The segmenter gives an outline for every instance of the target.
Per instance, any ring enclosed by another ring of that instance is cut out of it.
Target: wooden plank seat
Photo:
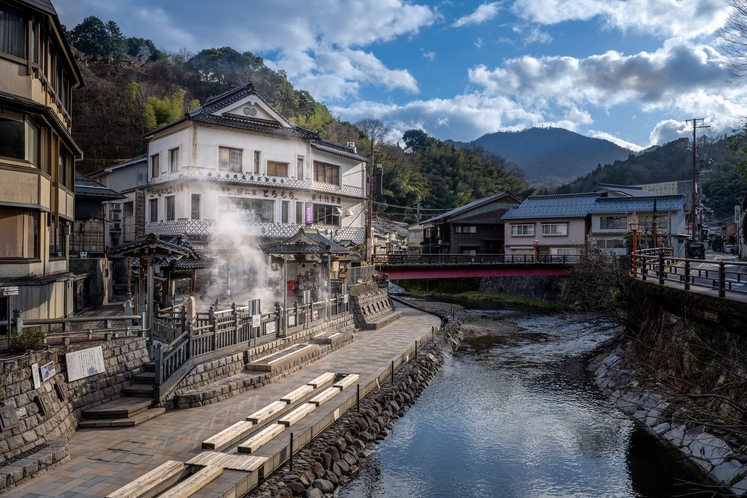
[[[309,403],[318,406],[328,401],[338,394],[342,391],[336,387],[330,387],[328,388],[309,400]]]
[[[170,460],[150,471],[124,486],[106,496],[106,498],[135,498],[152,497],[166,489],[177,481],[181,476],[185,468],[185,464],[178,461]]]
[[[306,385],[302,386],[287,394],[280,398],[280,401],[283,401],[289,404],[292,404],[301,399],[312,392],[315,388],[307,383]]]
[[[209,451],[204,451],[187,462],[189,465],[206,466],[220,467],[224,469],[234,470],[248,472],[253,472],[262,466],[269,459],[264,457],[240,454],[232,454]]]
[[[347,339],[351,334],[336,331],[332,330],[333,331],[326,331],[315,336],[311,340],[312,343],[328,345],[336,345],[341,342]]]
[[[247,369],[254,371],[266,371],[270,372],[284,367],[296,360],[300,358],[308,355],[318,350],[319,344],[309,344],[303,345],[301,344],[292,346],[276,353],[258,359],[247,364]]]
[[[257,425],[261,424],[288,407],[288,402],[281,400],[280,401],[276,401],[268,405],[247,417],[246,420]]]
[[[327,372],[307,383],[309,385],[316,389],[323,385],[328,383],[334,381],[336,374],[331,372]]]
[[[160,495],[159,498],[187,498],[191,496],[211,482],[223,474],[224,469],[222,467],[206,466],[186,479],[180,482]]]
[[[206,440],[202,444],[202,448],[216,451],[220,451],[233,445],[245,438],[255,424],[249,421],[240,421],[227,428]]]
[[[309,403],[304,403],[296,409],[282,417],[278,422],[283,425],[287,427],[292,425],[297,422],[301,420],[316,409],[316,405]]]
[[[348,374],[332,386],[341,389],[339,390],[343,390],[348,387],[349,387],[359,380],[360,376],[359,374]]]
[[[276,424],[272,424],[240,444],[237,449],[239,453],[243,453],[250,454],[257,451],[262,446],[280,434],[285,430],[286,426],[281,423]]]

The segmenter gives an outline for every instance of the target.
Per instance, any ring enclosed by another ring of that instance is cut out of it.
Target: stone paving
[[[361,374],[360,383],[365,384],[372,381],[385,370],[390,368],[390,363],[416,342],[430,338],[432,327],[440,325],[440,320],[435,316],[402,306],[402,318],[378,330],[357,332],[355,341],[294,373],[259,389],[251,390],[216,404],[183,410],[174,410],[135,427],[122,429],[87,429],[78,431],[69,443],[71,460],[47,473],[11,490],[3,496],[10,498],[63,497],[103,497],[168,460],[187,461],[203,451],[200,443],[212,436],[325,372]],[[355,396],[357,390],[353,387],[345,390],[291,428],[300,432],[331,412],[351,396]],[[286,443],[284,433],[261,449],[257,455],[272,454]]]

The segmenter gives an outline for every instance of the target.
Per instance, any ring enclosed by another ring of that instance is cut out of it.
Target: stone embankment
[[[276,474],[264,482],[248,496],[257,497],[284,497],[301,496],[309,498],[320,498],[333,492],[345,478],[358,476],[360,467],[379,441],[386,437],[397,419],[404,415],[420,394],[429,384],[447,357],[458,346],[462,336],[457,323],[450,323],[439,331],[432,342],[420,348],[417,358],[413,358],[396,372],[393,382],[387,381],[360,401],[360,409],[353,408],[339,419],[326,431],[293,457],[293,470],[288,463]]]
[[[716,484],[736,496],[747,496],[747,447],[740,447],[736,439],[719,430],[720,437],[714,434],[716,430],[693,421],[688,415],[688,410],[662,395],[651,391],[643,387],[633,365],[632,353],[620,345],[611,353],[607,352],[591,361],[588,368],[594,375],[597,383],[621,410],[649,432],[674,446],[699,467]]]

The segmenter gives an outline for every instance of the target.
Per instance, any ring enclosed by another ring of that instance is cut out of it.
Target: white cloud
[[[669,120],[663,120],[656,124],[650,135],[650,144],[661,144],[684,137],[689,137],[691,133],[691,130],[684,121]]]
[[[475,46],[479,49],[483,47],[483,43],[484,44],[482,39],[478,37],[476,41],[474,43]]]
[[[424,49],[421,49],[421,56],[430,60],[434,60],[436,56],[436,52],[432,51],[425,52]]]
[[[609,28],[648,34],[660,37],[675,37],[692,38],[716,32],[724,23],[727,13],[724,0],[632,0],[617,1],[603,0],[516,0],[511,9],[517,16],[528,21],[548,25],[574,20],[590,20],[597,17]]]
[[[607,140],[621,147],[629,149],[636,152],[640,151],[646,148],[646,146],[641,146],[632,142],[627,141],[617,136],[610,133],[596,130],[588,130],[587,132],[588,136],[601,139]]]
[[[519,25],[512,27],[512,31],[519,34],[524,44],[539,43],[546,44],[552,42],[553,38],[549,33],[540,30],[537,26],[531,25]]]
[[[473,13],[458,19],[453,23],[452,27],[464,27],[464,26],[481,24],[496,17],[501,7],[501,2],[492,2],[492,3],[480,5]]]

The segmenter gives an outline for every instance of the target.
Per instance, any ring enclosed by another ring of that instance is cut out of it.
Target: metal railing
[[[296,305],[286,310],[275,310],[254,315],[250,311],[250,306],[238,307],[233,303],[229,309],[217,310],[212,305],[208,313],[198,312],[193,320],[187,319],[185,309],[170,309],[158,314],[153,321],[153,337],[164,342],[157,344],[155,354],[155,394],[159,403],[196,364],[232,354],[256,344],[259,338],[272,334],[281,337],[287,336],[290,329],[307,329],[315,321],[326,320],[349,313],[348,297],[340,295],[324,301]]]
[[[719,297],[726,297],[726,292],[731,292],[741,296],[747,296],[747,262],[733,261],[712,261],[700,259],[676,258],[669,256],[663,251],[656,254],[650,252],[638,251],[636,255],[636,268],[635,275],[643,280],[654,280],[663,285],[668,282],[681,285],[684,290],[691,290],[692,286],[717,291]]]
[[[471,255],[459,254],[391,254],[389,255],[379,255],[374,257],[374,265],[393,265],[407,266],[430,265],[449,265],[504,264],[508,265],[517,264],[558,264],[562,265],[579,263],[582,255],[552,255],[548,254],[530,255],[482,254]]]

